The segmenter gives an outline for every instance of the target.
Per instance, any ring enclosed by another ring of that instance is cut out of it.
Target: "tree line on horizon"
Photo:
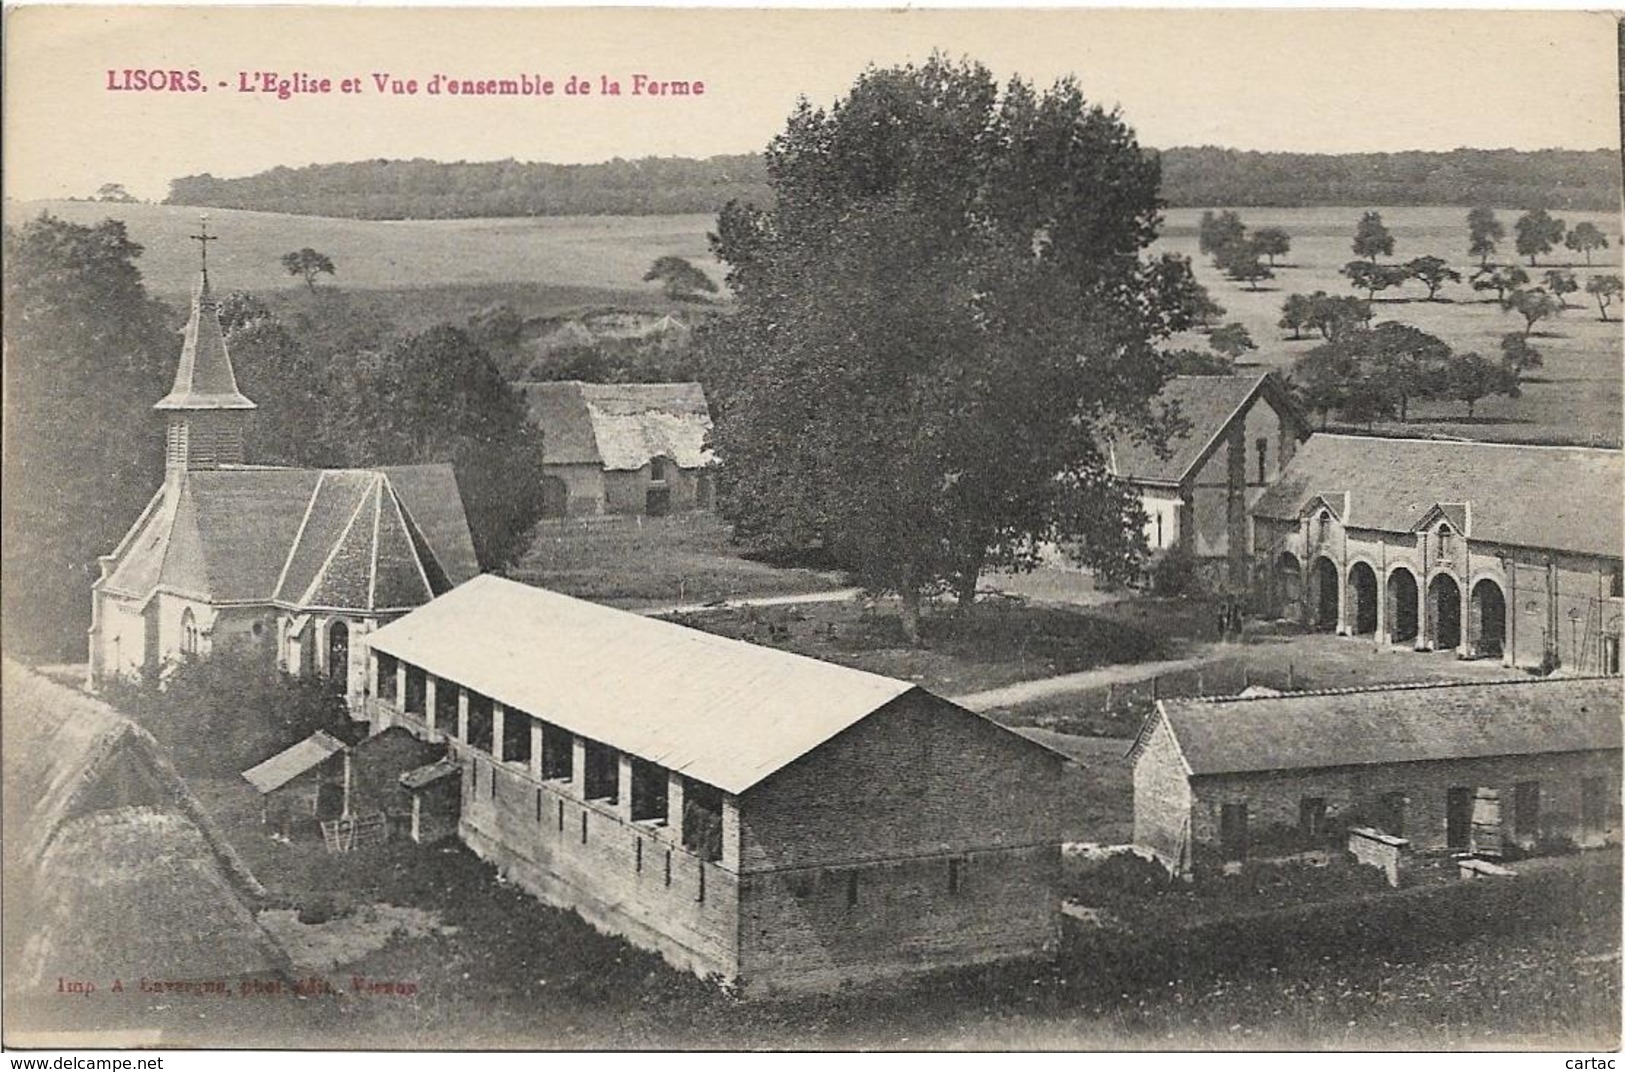
[[[718,212],[730,200],[771,205],[773,194],[763,154],[747,153],[697,159],[652,157],[590,164],[531,163],[512,160],[449,163],[430,160],[376,160],[275,168],[246,177],[185,176],[172,181],[166,204],[368,219],[510,217],[570,215],[659,215]],[[1324,154],[1239,151],[1210,146],[1141,151],[1158,159],[1162,172],[1161,198],[1167,207],[1308,207],[1359,204],[1394,206],[1432,205],[1539,204],[1554,210],[1611,210],[1617,207],[1621,180],[1619,157],[1605,150],[1470,150],[1353,154]]]

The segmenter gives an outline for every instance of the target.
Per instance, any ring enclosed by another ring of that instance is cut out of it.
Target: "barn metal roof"
[[[1621,749],[1622,682],[1618,677],[1430,683],[1239,698],[1163,700],[1130,754],[1137,755],[1158,718],[1167,721],[1192,776],[1617,749]]]
[[[346,748],[345,744],[324,731],[318,731],[246,771],[242,775],[261,795],[277,790],[301,775],[315,768]]]
[[[909,683],[575,599],[490,575],[479,576],[368,636],[369,646],[520,711],[732,793],[744,791],[912,689]]]

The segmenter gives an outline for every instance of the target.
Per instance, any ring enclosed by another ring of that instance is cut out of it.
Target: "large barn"
[[[1378,644],[1454,652],[1462,657],[1498,659],[1515,666],[1560,665],[1583,672],[1619,673],[1621,616],[1625,609],[1625,456],[1618,450],[1319,434],[1310,439],[1253,508],[1253,544],[1259,604],[1273,613],[1341,634],[1371,637]]]
[[[249,645],[293,673],[323,675],[343,681],[352,703],[359,702],[364,674],[357,637],[479,572],[473,544],[454,473],[448,464],[333,470],[246,465],[243,436],[255,404],[239,392],[206,270],[196,287],[173,390],[154,407],[167,418],[166,479],[115,550],[100,559],[101,573],[93,588],[89,652],[91,685],[113,678],[158,674],[167,662],[229,644]]]
[[[461,770],[460,838],[529,891],[700,974],[731,980],[748,992],[801,991],[1045,953],[1058,937],[1060,842],[1057,809],[1062,756],[911,684],[721,637],[484,575],[370,635],[373,729],[404,725],[429,740],[446,741]]]
[[[1437,683],[1238,698],[1163,700],[1129,751],[1134,764],[1134,841],[1183,874],[1216,863],[1292,849],[1335,846],[1340,832],[1354,826],[1372,827],[1421,851],[1524,847],[1561,838],[1588,846],[1620,840],[1622,682],[1617,678],[1556,678],[1469,683]]]
[[[544,434],[544,512],[552,517],[609,514],[644,514],[653,516],[711,506],[713,490],[708,468],[713,459],[704,441],[712,425],[703,389],[699,383],[609,384],[563,381],[516,383],[526,398],[531,418]]]

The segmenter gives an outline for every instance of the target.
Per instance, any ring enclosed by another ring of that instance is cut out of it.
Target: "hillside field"
[[[392,292],[379,298],[409,328],[428,318],[459,319],[495,301],[506,301],[526,316],[549,316],[609,303],[649,309],[663,304],[658,288],[641,277],[656,256],[687,256],[721,284],[722,268],[708,253],[706,234],[715,224],[712,216],[570,217],[412,221],[364,221],[216,209],[209,214],[221,241],[210,249],[218,286],[226,289],[297,291],[302,284],[281,269],[280,254],[309,245],[333,257],[339,273],[318,286]],[[1547,364],[1526,381],[1521,399],[1484,399],[1470,424],[1460,402],[1417,406],[1401,432],[1433,431],[1478,438],[1619,443],[1621,422],[1622,336],[1619,322],[1602,323],[1584,291],[1568,297],[1576,307],[1537,328],[1535,341]],[[1199,277],[1226,311],[1223,321],[1241,321],[1261,347],[1248,358],[1262,367],[1286,368],[1317,340],[1293,341],[1276,325],[1282,300],[1293,292],[1355,293],[1337,269],[1354,257],[1349,245],[1361,208],[1239,209],[1248,227],[1281,226],[1292,236],[1293,250],[1256,292],[1224,278],[1196,252],[1199,209],[1169,209],[1158,247],[1191,257]],[[173,302],[183,302],[195,273],[197,209],[177,206],[76,202],[7,203],[8,224],[45,210],[75,222],[91,223],[110,216],[126,220],[132,237],[147,248],[139,264],[153,293]],[[1445,338],[1454,348],[1498,356],[1499,337],[1524,325],[1464,283],[1446,285],[1438,302],[1419,301],[1424,291],[1414,282],[1377,298],[1377,319],[1399,319]],[[1401,207],[1380,209],[1396,240],[1395,261],[1436,254],[1469,276],[1464,208]],[[1577,278],[1620,269],[1621,219],[1606,213],[1561,212],[1569,225],[1588,219],[1609,236],[1610,248],[1594,255],[1596,267],[1576,266]],[[1515,208],[1497,210],[1509,234],[1500,259],[1510,259]],[[1573,253],[1560,248],[1530,274],[1571,261]],[[1200,335],[1179,342],[1199,347]]]

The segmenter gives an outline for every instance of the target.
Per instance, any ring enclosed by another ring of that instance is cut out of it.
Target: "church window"
[[[183,614],[181,622],[181,650],[183,654],[190,656],[199,654],[199,633],[192,610],[188,608]]]

